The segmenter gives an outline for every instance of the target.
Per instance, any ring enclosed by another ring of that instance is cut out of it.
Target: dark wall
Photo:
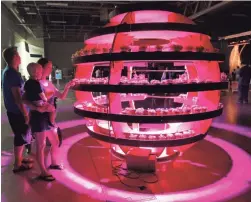
[[[83,48],[83,42],[45,42],[45,56],[49,58],[53,63],[55,65],[60,69],[62,69],[64,75],[65,74],[69,74],[67,73],[70,68],[71,70],[73,66],[71,61],[71,57],[73,53],[74,53],[82,48]]]
[[[16,18],[9,10],[5,5],[6,1],[5,3],[1,3],[1,53],[6,48],[10,46],[15,46],[17,43],[26,41],[27,43],[38,47],[43,48],[43,40],[41,39],[36,39],[32,36],[26,32],[26,31],[23,27],[19,25],[20,23]],[[5,67],[5,63],[2,59],[1,65],[1,69]]]
[[[247,63],[251,64],[251,44],[249,44],[245,46],[241,54],[241,60],[243,63]]]

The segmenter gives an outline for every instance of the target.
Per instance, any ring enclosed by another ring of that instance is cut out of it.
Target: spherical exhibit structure
[[[177,151],[182,152],[205,137],[214,117],[221,115],[223,109],[219,102],[221,89],[227,88],[228,84],[222,80],[218,63],[224,60],[224,56],[216,52],[210,42],[210,36],[203,30],[186,17],[171,10],[167,11],[155,6],[131,6],[117,11],[105,27],[92,31],[84,43],[84,48],[73,55],[72,59],[76,68],[75,77],[78,84],[74,87],[77,101],[74,106],[75,112],[88,120],[87,128],[90,135],[106,146],[111,146],[113,152],[121,156],[125,154],[132,148],[137,147],[150,150],[160,160],[166,159]],[[108,68],[107,76],[99,73]]]

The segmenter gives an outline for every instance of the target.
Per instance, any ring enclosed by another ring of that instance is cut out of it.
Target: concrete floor
[[[63,130],[64,142],[61,149],[60,158],[65,167],[64,171],[52,171],[57,180],[51,183],[47,183],[35,180],[35,177],[39,174],[36,164],[34,170],[17,175],[12,174],[12,165],[13,159],[12,144],[13,140],[12,133],[7,120],[2,102],[2,127],[1,131],[2,149],[1,154],[2,198],[2,202],[82,202],[111,201],[115,202],[126,201],[150,201],[154,202],[183,201],[188,201],[209,202],[216,201],[251,202],[251,104],[247,105],[242,105],[236,104],[237,96],[231,93],[222,93],[222,102],[225,104],[224,113],[221,117],[215,118],[212,126],[206,139],[198,143],[173,162],[164,163],[158,164],[156,175],[140,175],[135,179],[119,178],[112,174],[112,169],[111,165],[118,163],[111,155],[108,149],[103,147],[95,140],[88,136],[83,127],[85,121],[78,116],[74,114],[72,105],[75,99],[72,91],[65,101],[60,101],[57,119],[59,125]],[[144,190],[139,189],[140,186],[146,186]],[[156,176],[158,181],[155,183],[149,183],[156,181]],[[120,180],[128,186],[123,185]]]

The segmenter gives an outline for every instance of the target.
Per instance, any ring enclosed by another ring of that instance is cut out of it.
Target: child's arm
[[[43,92],[39,94],[40,98],[44,101],[47,102],[47,99],[44,93],[45,92]]]

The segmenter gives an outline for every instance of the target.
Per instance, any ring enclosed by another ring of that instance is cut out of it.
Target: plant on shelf
[[[156,47],[156,51],[162,51],[163,47],[164,46],[158,45]]]
[[[141,51],[145,52],[147,50],[147,46],[146,45],[142,45],[139,47],[139,51]]]
[[[79,52],[79,56],[84,56],[85,54],[83,49],[82,48]]]
[[[183,46],[179,45],[175,45],[177,44],[173,45],[172,46],[172,50],[176,52],[180,52],[183,48]]]
[[[103,48],[103,53],[108,53],[108,48]]]
[[[202,46],[198,46],[197,48],[196,46],[196,51],[198,52],[202,52],[206,49]]]
[[[91,50],[91,54],[96,54],[98,51],[98,49],[96,48],[92,48]]]
[[[122,46],[120,47],[121,51],[122,52],[129,52],[130,48],[127,46]]]
[[[76,51],[75,56],[78,57],[80,56],[80,51]]]
[[[191,46],[187,46],[186,49],[188,52],[192,52],[194,48]]]
[[[85,51],[84,49],[84,55],[88,55],[90,51],[86,49]]]

